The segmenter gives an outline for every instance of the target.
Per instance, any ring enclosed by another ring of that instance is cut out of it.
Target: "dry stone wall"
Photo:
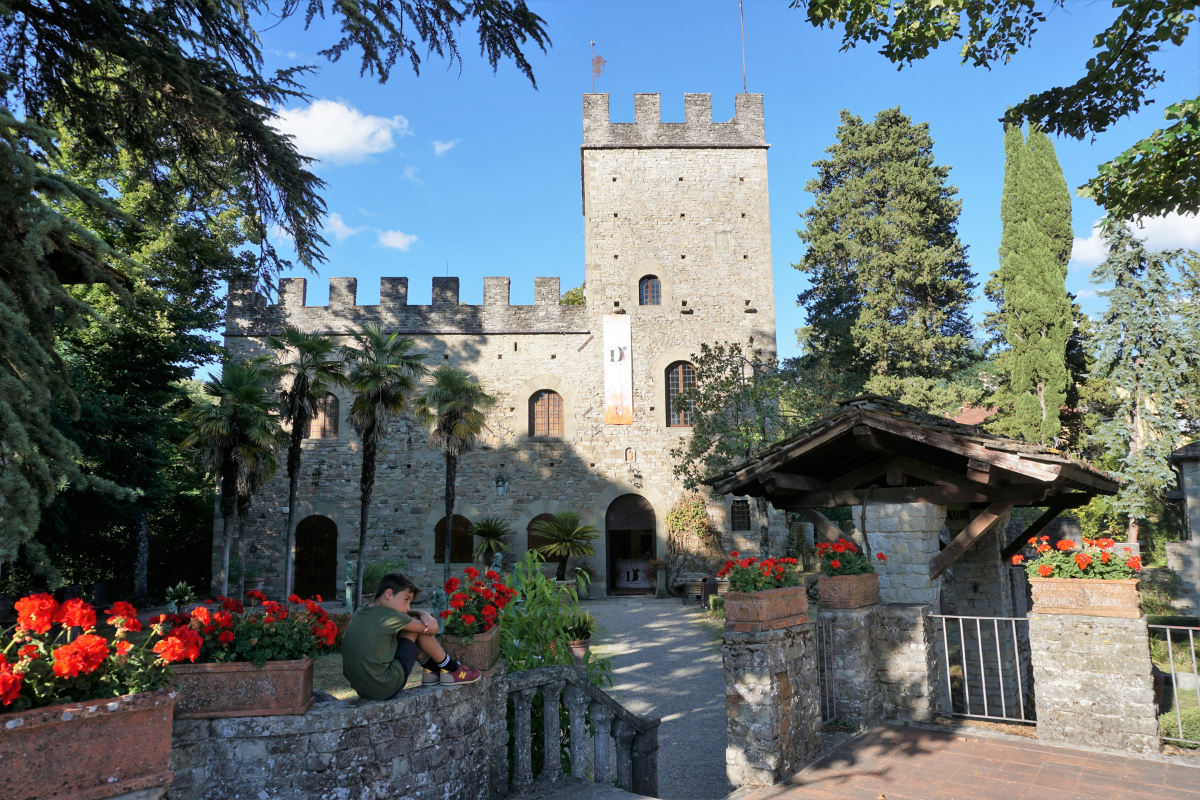
[[[483,448],[460,460],[455,512],[473,522],[494,515],[515,528],[512,556],[525,551],[527,524],[539,514],[573,509],[603,532],[607,507],[629,492],[647,498],[656,513],[657,555],[666,554],[665,516],[684,488],[673,476],[670,452],[689,431],[668,425],[666,368],[689,358],[707,341],[748,342],[773,352],[775,344],[766,158],[761,95],[738,95],[735,121],[713,124],[708,95],[687,95],[687,123],[660,123],[657,95],[638,95],[636,123],[609,123],[606,95],[586,95],[582,152],[587,306],[560,306],[558,278],[536,278],[534,306],[509,305],[509,278],[485,278],[483,305],[460,303],[458,278],[434,278],[431,305],[409,306],[407,278],[382,278],[378,305],[358,305],[355,278],[332,278],[328,306],[308,306],[305,279],[282,280],[278,304],[271,304],[245,284],[231,285],[225,343],[234,359],[268,353],[266,338],[289,324],[345,342],[352,326],[371,320],[415,339],[431,368],[448,363],[471,372],[499,401],[490,415]],[[409,572],[427,589],[441,584],[442,566],[434,563],[434,527],[443,515],[444,468],[440,454],[428,447],[426,434],[403,417],[395,422],[380,450],[365,559],[404,557]],[[347,421],[350,396],[340,389],[338,438],[305,441],[298,517],[327,516],[337,525],[337,586],[340,591],[348,562],[357,560],[361,448]],[[616,312],[628,313],[632,329],[634,424],[605,425],[603,316]],[[280,592],[287,499],[287,473],[283,468],[255,499],[247,533],[270,592]],[[771,510],[765,520],[751,503],[755,533],[734,538],[729,517],[730,497],[712,500],[709,511],[731,547],[753,553],[766,525],[774,554],[785,547],[787,532],[781,515]],[[560,439],[534,439],[529,436],[529,400],[539,390],[553,390],[563,397],[564,431]],[[662,283],[662,304],[638,306],[638,279],[653,273]],[[608,547],[603,536],[597,543],[595,592],[605,591]],[[221,574],[221,524],[214,520],[213,583]]]

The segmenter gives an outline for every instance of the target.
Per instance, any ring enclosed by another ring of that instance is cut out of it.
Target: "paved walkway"
[[[695,603],[684,607],[678,599],[614,598],[585,605],[604,629],[595,650],[612,661],[614,686],[608,692],[634,713],[661,717],[659,737],[659,796],[667,800],[718,800],[733,790],[725,775],[725,690],[719,639],[712,629],[695,622],[702,617]]]
[[[1200,800],[1200,768],[1111,756],[1038,744],[1032,740],[1003,739],[919,728],[887,725],[872,730],[798,774],[786,784],[737,793],[738,800],[835,800],[970,800]]]

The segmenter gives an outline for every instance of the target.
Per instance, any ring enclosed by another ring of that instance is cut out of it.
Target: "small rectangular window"
[[[731,527],[733,531],[751,531],[749,500],[733,500],[731,507]]]

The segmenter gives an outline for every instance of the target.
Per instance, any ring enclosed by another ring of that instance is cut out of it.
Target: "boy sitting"
[[[476,682],[482,677],[479,671],[464,667],[446,653],[434,636],[438,631],[438,622],[429,612],[409,608],[421,590],[407,577],[397,572],[382,577],[372,604],[360,607],[352,616],[345,630],[342,647],[343,673],[353,689],[364,699],[380,700],[391,699],[402,690],[415,663],[420,663],[424,669],[422,684],[458,685]]]

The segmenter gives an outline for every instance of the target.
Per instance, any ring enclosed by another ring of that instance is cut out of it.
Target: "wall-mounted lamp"
[[[251,544],[247,551],[251,554],[256,554],[258,551],[257,545],[253,544]]]
[[[497,496],[503,496],[506,494],[509,482],[508,477],[502,474],[495,476],[494,483]]]

